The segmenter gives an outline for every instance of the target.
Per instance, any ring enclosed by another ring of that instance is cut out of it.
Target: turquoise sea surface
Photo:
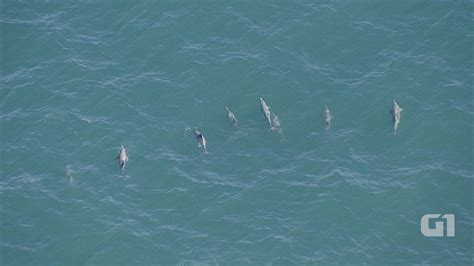
[[[473,1],[246,1],[111,1],[24,1],[0,0],[1,175],[0,180],[0,265],[241,265],[416,264],[473,265],[474,198],[473,139],[474,115],[473,88]],[[455,214],[455,237],[425,237],[420,230],[420,218],[426,214]],[[260,109],[258,97],[263,97],[282,124],[281,132],[271,131]],[[399,129],[394,134],[390,112],[394,98],[403,109]],[[122,175],[115,159],[122,143],[126,147],[130,158]],[[208,153],[204,154],[193,134],[195,126],[206,136]],[[333,114],[332,126],[326,131],[322,116],[326,103]],[[239,120],[234,127],[227,120],[224,106],[228,106]]]

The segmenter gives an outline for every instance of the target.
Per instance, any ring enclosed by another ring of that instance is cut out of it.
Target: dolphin
[[[395,100],[393,100],[393,104],[392,108],[390,112],[392,116],[393,126],[394,131],[396,131],[399,125],[401,117],[401,112],[403,111],[403,107],[402,109]]]
[[[328,130],[330,128],[330,124],[332,119],[332,115],[329,109],[327,104],[326,103],[325,108],[323,115],[326,126],[326,130]]]
[[[271,122],[271,117],[270,108],[263,99],[264,98],[260,97],[260,103],[262,111],[269,124],[271,128],[273,128],[272,121]]]
[[[119,166],[122,173],[123,175],[126,163],[129,159],[128,158],[127,152],[124,146],[125,145],[121,145],[121,147],[118,156],[117,155],[116,159],[119,160]]]
[[[205,153],[207,153],[207,151],[206,140],[204,136],[198,129],[199,128],[195,128],[194,133],[199,142],[199,147],[201,147],[203,148]]]
[[[238,121],[237,120],[233,112],[230,111],[226,105],[225,107],[226,112],[227,110],[227,116],[229,120],[232,124],[234,124]]]

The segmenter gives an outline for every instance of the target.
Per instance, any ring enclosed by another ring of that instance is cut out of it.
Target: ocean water
[[[0,2],[1,92],[0,265],[203,265],[402,264],[473,265],[473,178],[473,1],[108,1],[22,1],[4,0]],[[420,217],[429,214],[455,214],[455,237],[424,237],[420,231]],[[258,106],[261,95],[281,120],[282,132],[271,132]],[[400,126],[394,135],[389,111],[395,98],[403,109]],[[130,159],[122,176],[115,158],[122,143],[126,146]],[[197,127],[205,134],[209,152],[204,155],[190,129]],[[321,115],[327,103],[334,117],[330,130],[325,130]],[[234,127],[226,120],[226,104],[240,120]]]

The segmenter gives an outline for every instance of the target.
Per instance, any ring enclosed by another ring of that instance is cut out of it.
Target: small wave
[[[176,167],[173,167],[172,170],[177,174],[180,176],[185,178],[195,183],[210,185],[228,186],[238,188],[243,188],[247,189],[251,187],[250,185],[239,182],[235,179],[229,178],[224,178],[217,174],[213,172],[207,171],[202,172],[201,174],[204,178],[200,179],[197,177],[192,176],[184,171]]]

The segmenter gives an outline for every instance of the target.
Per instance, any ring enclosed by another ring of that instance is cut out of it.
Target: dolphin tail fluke
[[[119,164],[120,169],[123,175],[124,172],[125,164],[126,163],[121,161]]]
[[[281,128],[280,127],[276,127],[272,126],[269,130],[274,132],[275,131],[281,132]]]

